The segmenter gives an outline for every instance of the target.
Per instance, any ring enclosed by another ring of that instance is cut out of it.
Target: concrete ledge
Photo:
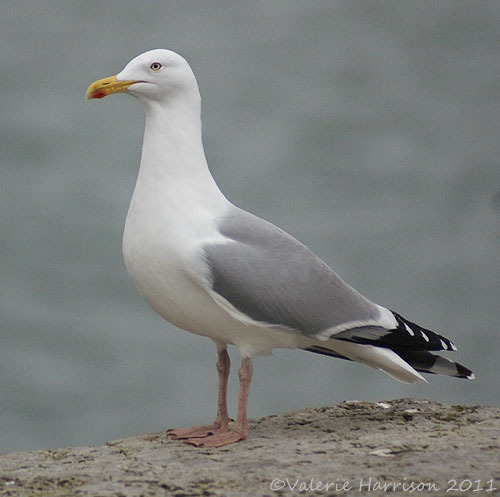
[[[0,456],[0,496],[87,496],[91,497],[188,496],[261,496],[316,495],[324,496],[451,495],[491,496],[500,494],[500,409],[480,406],[451,406],[429,401],[403,399],[378,403],[347,402],[331,407],[315,408],[269,416],[252,422],[248,441],[218,449],[194,448],[168,439],[164,432],[111,441],[100,447],[80,447],[17,453]]]

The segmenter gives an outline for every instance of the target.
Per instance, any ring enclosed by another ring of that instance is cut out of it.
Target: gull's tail
[[[469,369],[460,364],[436,354],[430,351],[456,351],[455,345],[446,338],[407,320],[393,311],[396,326],[391,329],[375,326],[355,328],[332,335],[328,340],[304,344],[303,349],[316,353],[364,363],[370,366],[381,370],[398,380],[409,383],[420,381],[426,381],[419,373],[437,374],[473,380],[475,375]]]
[[[402,347],[396,350],[378,347],[380,353],[384,351],[383,355],[385,356],[380,364],[375,365],[374,361],[363,360],[356,352],[356,348],[365,349],[365,355],[375,356],[374,351],[375,347],[366,345],[348,344],[352,346],[352,351],[347,351],[345,345],[341,347],[333,343],[335,340],[330,341],[316,345],[311,345],[303,349],[305,350],[324,355],[358,362],[362,362],[381,370],[393,377],[401,381],[408,383],[426,380],[419,373],[436,374],[468,379],[471,380],[475,378],[474,373],[464,366],[441,356],[425,351],[420,351],[404,350]],[[398,358],[412,369],[399,364]],[[337,349],[343,349],[344,355],[338,352]]]
[[[476,377],[473,372],[464,366],[458,363],[438,355],[425,351],[419,351],[405,350],[401,348],[399,349],[392,349],[395,353],[416,370],[423,373],[444,375],[472,380]]]

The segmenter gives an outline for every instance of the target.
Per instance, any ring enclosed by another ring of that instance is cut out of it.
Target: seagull
[[[86,91],[86,99],[100,99],[113,93],[126,93],[138,98],[145,110],[146,118],[140,167],[123,233],[123,254],[126,267],[138,291],[157,313],[178,328],[212,339],[217,349],[218,395],[216,420],[208,425],[169,430],[170,437],[195,446],[219,447],[246,439],[248,435],[247,405],[252,374],[252,357],[259,355],[270,355],[275,348],[297,348],[316,353],[366,364],[406,383],[426,381],[421,373],[439,374],[470,379],[475,378],[470,369],[432,352],[457,350],[451,341],[366,298],[345,282],[324,262],[303,244],[278,227],[235,206],[222,193],[209,170],[202,141],[200,92],[193,72],[184,58],[170,50],[156,49],[144,53],[131,60],[119,74],[93,82]],[[229,417],[227,406],[227,386],[230,368],[227,345],[235,345],[243,358],[238,372],[240,387],[236,422]]]

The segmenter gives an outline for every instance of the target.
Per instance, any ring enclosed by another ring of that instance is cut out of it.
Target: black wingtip
[[[421,326],[407,319],[395,312],[391,311],[395,318],[398,324],[394,335],[388,335],[387,338],[388,341],[392,339],[394,345],[412,348],[416,350],[426,350],[437,351],[441,350],[450,351],[456,351],[457,348],[453,342],[445,337]]]
[[[465,379],[473,380],[475,376],[473,372],[464,366],[449,359],[428,351],[407,349],[407,348],[400,347],[391,349],[402,358],[406,362],[419,372],[424,373],[442,375]]]
[[[470,380],[474,380],[475,378],[475,374],[470,370],[464,366],[458,363],[454,363],[457,369],[457,374],[456,376],[460,378],[464,378]]]

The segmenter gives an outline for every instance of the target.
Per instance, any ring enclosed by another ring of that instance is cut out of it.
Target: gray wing
[[[225,243],[204,245],[205,257],[211,271],[211,281],[213,290],[230,302],[236,309],[255,320],[294,329],[306,334],[314,335],[324,330],[347,323],[377,320],[380,314],[379,308],[348,285],[328,266],[308,248],[279,228],[249,213],[235,207],[219,221],[219,231],[229,240]]]

